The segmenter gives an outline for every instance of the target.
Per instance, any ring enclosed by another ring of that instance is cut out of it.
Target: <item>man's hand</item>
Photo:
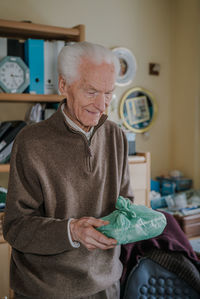
[[[74,219],[70,222],[70,226],[71,236],[73,241],[77,241],[81,243],[89,250],[93,250],[98,248],[103,250],[107,250],[108,249],[113,248],[117,245],[117,241],[115,239],[109,238],[104,235],[95,229],[95,227],[99,227],[103,225],[106,225],[110,222],[95,218],[93,217],[85,217],[78,219]]]

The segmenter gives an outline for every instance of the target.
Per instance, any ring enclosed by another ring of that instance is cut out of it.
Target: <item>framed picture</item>
[[[149,110],[147,98],[146,96],[139,96],[141,97],[131,98],[126,101],[126,108],[130,124],[132,125],[144,122],[144,121],[148,121],[150,119],[150,115]]]
[[[147,131],[152,125],[156,118],[157,112],[157,105],[156,101],[153,96],[150,92],[140,87],[136,87],[129,90],[124,94],[121,100],[120,105],[120,116],[122,120],[125,127],[132,131],[136,133],[142,133]]]
[[[120,71],[117,78],[116,83],[116,85],[122,86],[130,84],[133,80],[136,74],[137,68],[137,63],[135,57],[131,51],[129,49],[121,47],[117,47],[117,48],[112,49],[113,53],[116,55],[119,60],[120,66]]]

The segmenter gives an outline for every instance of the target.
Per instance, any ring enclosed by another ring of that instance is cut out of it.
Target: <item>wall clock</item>
[[[119,106],[120,110],[120,116],[126,128],[136,133],[142,133],[148,131],[154,122],[156,118],[157,114],[157,105],[156,101],[154,97],[150,92],[143,88],[135,87],[127,91],[123,96]]]
[[[22,93],[28,86],[30,81],[29,74],[29,69],[20,57],[10,56],[5,56],[0,62],[0,87],[4,92],[9,93]]]
[[[120,64],[120,71],[117,78],[116,83],[116,85],[122,86],[130,84],[133,80],[136,74],[137,68],[137,64],[136,59],[132,52],[129,49],[121,47],[117,47],[117,48],[112,49],[113,53],[116,55],[119,60]]]

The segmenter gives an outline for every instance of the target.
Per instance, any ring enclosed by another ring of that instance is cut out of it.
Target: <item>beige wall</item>
[[[172,86],[171,76],[174,66],[171,59],[176,60],[172,52],[179,48],[179,40],[176,47],[172,48],[172,44],[175,38],[172,39],[173,32],[172,27],[178,25],[173,14],[179,7],[172,4],[177,1],[179,6],[181,1],[161,0],[68,0],[44,0],[40,1],[30,0],[0,0],[0,18],[15,20],[30,20],[37,23],[69,27],[82,23],[86,25],[86,40],[102,44],[111,48],[117,46],[123,46],[128,48],[135,54],[138,66],[138,70],[133,83],[125,87],[117,87],[116,91],[117,103],[125,91],[132,87],[140,86],[150,90],[154,95],[157,100],[159,110],[157,120],[147,135],[136,135],[137,151],[150,151],[152,156],[152,177],[168,171],[173,167],[182,167],[182,163],[176,163],[179,159],[179,153],[181,145],[181,141],[175,146],[176,154],[173,148],[175,141],[174,127],[178,124],[172,114],[173,106],[171,102],[171,84]],[[160,63],[161,69],[160,76],[148,76],[148,62],[155,62]],[[192,175],[191,166],[189,163],[182,168],[188,175]],[[10,112],[7,107],[3,109],[7,111],[5,115]],[[176,125],[171,126],[171,121],[175,122]],[[194,10],[195,10],[198,0],[194,4]],[[179,26],[182,28],[182,20]],[[12,106],[8,108],[12,111]],[[177,129],[177,134],[181,133]],[[185,2],[194,2],[192,1],[182,1]],[[186,150],[189,151],[189,145]]]
[[[176,1],[172,1],[172,25],[171,30],[172,58],[171,63],[172,67],[171,86],[172,93],[170,110],[171,112],[171,164],[173,168],[182,170],[186,176],[194,178],[194,185],[196,188],[200,188],[200,0],[178,0]]]

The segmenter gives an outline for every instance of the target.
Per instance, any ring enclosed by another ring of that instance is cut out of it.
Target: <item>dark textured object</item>
[[[167,220],[167,224],[162,234],[161,235],[151,239],[133,243],[122,245],[121,256],[120,258],[122,262],[123,266],[123,272],[121,277],[121,281],[122,293],[124,289],[129,276],[132,270],[139,262],[141,258],[147,257],[178,276],[178,277],[186,282],[190,287],[194,288],[197,293],[200,292],[200,280],[199,276],[200,270],[200,263],[186,236],[182,230],[173,216],[167,213],[163,212]]]
[[[200,297],[199,292],[192,287],[185,281],[176,274],[162,266],[156,262],[149,258],[142,258],[136,266],[132,270],[128,278],[124,294],[123,299],[148,299],[167,298],[186,299],[190,298],[195,299],[199,299]],[[189,271],[188,275],[192,273]]]

